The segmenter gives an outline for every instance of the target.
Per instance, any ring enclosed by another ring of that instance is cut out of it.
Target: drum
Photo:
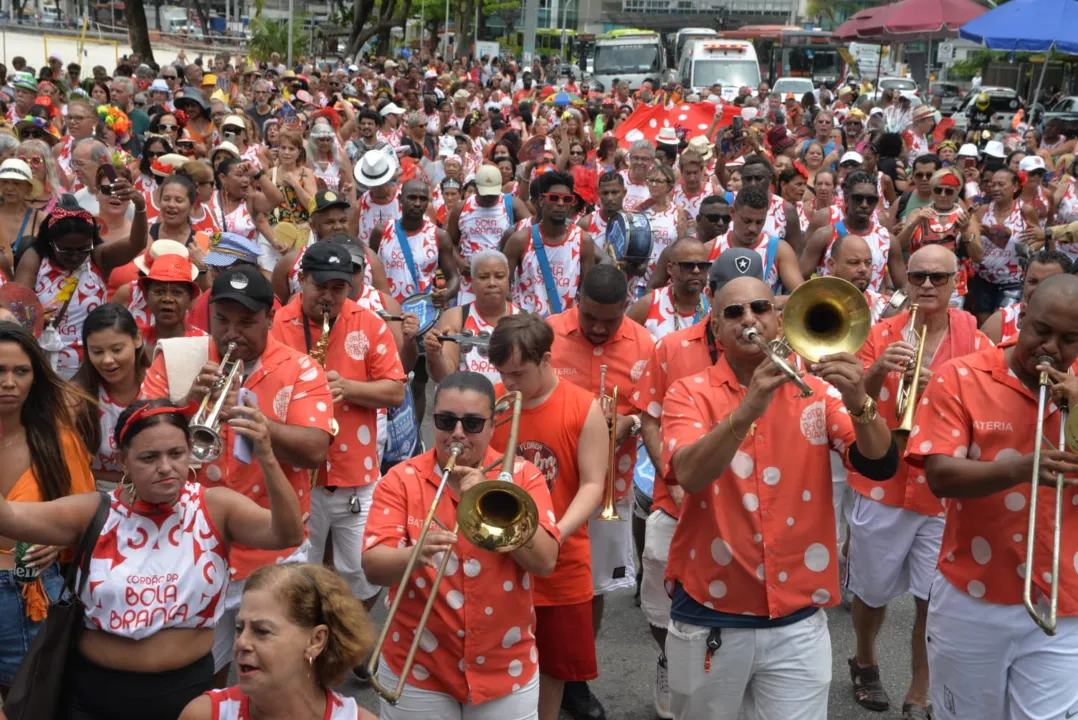
[[[401,302],[402,311],[412,313],[418,318],[419,328],[416,337],[420,338],[435,325],[442,312],[434,306],[432,293],[428,292],[413,294]]]
[[[609,222],[606,229],[606,249],[619,266],[646,264],[650,259],[653,245],[652,232],[649,219],[643,213],[626,213],[622,212],[615,215]]]

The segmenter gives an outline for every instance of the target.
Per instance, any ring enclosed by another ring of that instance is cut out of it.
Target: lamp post
[[[293,67],[293,46],[294,24],[294,0],[289,0],[288,7],[288,13],[289,17],[288,22],[287,53],[287,64],[289,70]]]
[[[561,59],[565,59],[566,41],[566,28],[567,14],[569,7],[573,0],[565,0],[562,10],[561,33],[560,53]]]

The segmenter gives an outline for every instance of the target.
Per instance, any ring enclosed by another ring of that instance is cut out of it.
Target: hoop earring
[[[131,488],[132,484],[129,477],[125,469],[119,483],[118,488],[123,491]]]
[[[194,482],[197,483],[198,475],[198,470],[190,465],[189,468],[188,473],[190,476],[190,482]]]

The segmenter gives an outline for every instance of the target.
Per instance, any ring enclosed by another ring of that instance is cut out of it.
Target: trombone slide
[[[759,346],[773,363],[799,388],[801,397],[808,397],[813,395],[813,391],[799,375],[797,370],[768,343],[764,341],[756,328],[751,327],[745,329],[742,334],[743,338]]]
[[[1040,374],[1039,396],[1032,475],[1030,481],[1029,515],[1027,532],[1023,597],[1023,602],[1027,611],[1041,629],[1049,636],[1055,636],[1057,628],[1062,511],[1063,505],[1063,473],[1056,474],[1053,538],[1051,565],[1051,582],[1049,592],[1049,606],[1047,616],[1042,615],[1033,601],[1032,589],[1033,585],[1038,502],[1039,498],[1041,453],[1045,442],[1044,434],[1044,415],[1048,401],[1048,392],[1051,381],[1046,371]],[[1058,449],[1066,447],[1066,429],[1069,413],[1067,407],[1061,407]],[[1053,365],[1051,358],[1041,357],[1038,364]]]

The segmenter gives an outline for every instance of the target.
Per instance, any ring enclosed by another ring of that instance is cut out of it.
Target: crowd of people
[[[876,101],[847,84],[797,97],[744,87],[727,103],[719,85],[695,93],[674,83],[600,89],[544,66],[499,58],[449,59],[418,54],[283,66],[225,54],[160,66],[129,55],[111,73],[51,59],[38,70],[15,58],[0,80],[0,520],[0,696],[27,681],[20,671],[55,602],[75,596],[85,611],[62,676],[64,720],[354,719],[373,716],[335,689],[348,677],[402,694],[380,702],[382,720],[604,717],[595,647],[609,593],[634,590],[655,641],[654,704],[659,718],[826,718],[833,659],[824,607],[848,603],[858,647],[849,664],[851,694],[865,709],[889,709],[876,650],[888,603],[908,592],[915,598],[912,681],[899,704],[904,718],[1061,718],[1078,711],[1078,493],[1078,454],[1034,435],[1040,411],[1046,438],[1059,437],[1068,401],[1078,408],[1078,204],[1074,144],[1056,121],[984,137],[945,129],[937,110],[886,90]],[[872,327],[861,347],[778,363],[787,299],[808,281],[833,275],[863,294]],[[454,529],[465,492],[494,477],[520,485],[536,506],[535,534],[507,553],[479,548]],[[625,131],[641,108],[684,103],[715,105],[707,130],[667,126],[649,139]],[[1054,487],[1039,496],[1034,557],[1025,557],[1034,462],[1046,484],[1066,481],[1057,529]],[[1045,635],[1022,606],[1025,579],[1043,614],[1058,585],[1058,626]],[[377,657],[370,612],[379,598],[400,600]],[[499,417],[506,393],[521,403],[516,434]],[[1053,528],[1062,546],[1057,578],[1050,569]],[[515,464],[486,470],[510,449]],[[912,401],[913,427],[899,427]]]

